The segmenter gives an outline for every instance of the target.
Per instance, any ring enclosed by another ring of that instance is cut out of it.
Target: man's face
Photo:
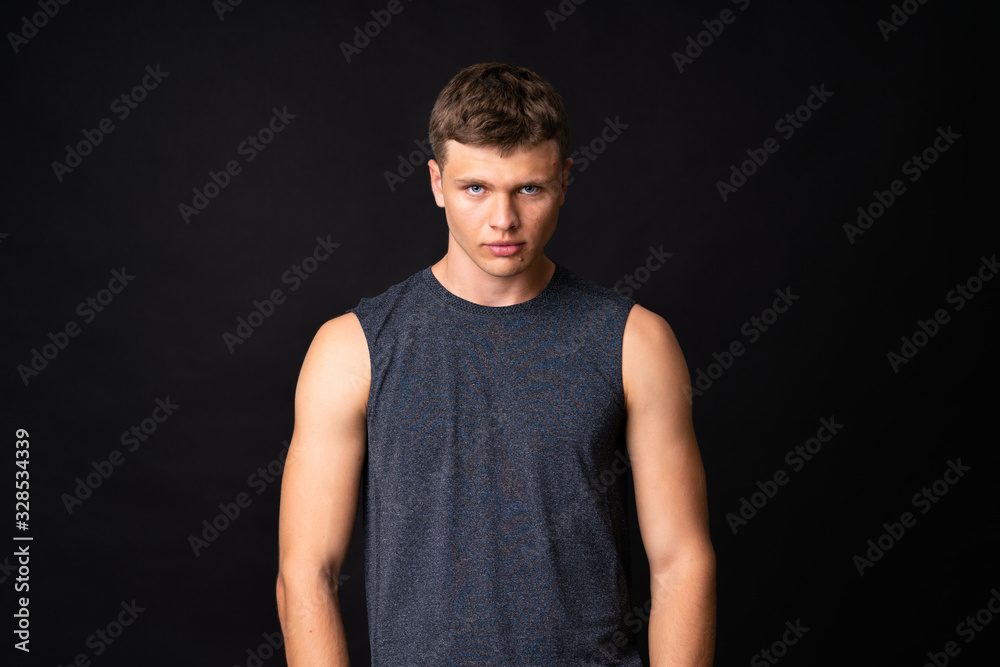
[[[449,260],[463,262],[469,261],[489,275],[503,277],[518,275],[543,256],[544,247],[555,231],[559,208],[564,202],[571,159],[559,160],[556,142],[550,140],[501,158],[495,148],[469,146],[449,139],[446,143],[446,165],[443,171],[435,160],[430,161],[432,189],[438,206],[444,207],[450,233]]]

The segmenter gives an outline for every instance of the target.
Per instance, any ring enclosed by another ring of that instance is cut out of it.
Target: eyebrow
[[[494,185],[485,180],[473,177],[462,177],[453,179],[454,184],[462,188],[468,187],[472,185],[482,185],[494,190]],[[515,189],[519,189],[526,186],[531,185],[536,186],[553,182],[557,179],[543,176],[535,178],[530,178],[517,185]]]

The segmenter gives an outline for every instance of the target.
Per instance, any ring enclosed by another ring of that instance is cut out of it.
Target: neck
[[[461,258],[457,258],[450,251],[437,263],[431,266],[432,273],[447,290],[458,297],[479,305],[496,307],[513,305],[527,301],[535,297],[547,286],[555,271],[555,263],[542,255],[537,258],[526,267],[514,274],[509,270],[492,273],[480,267],[463,253]]]

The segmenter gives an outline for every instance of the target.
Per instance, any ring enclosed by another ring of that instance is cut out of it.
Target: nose
[[[491,212],[491,227],[497,230],[505,230],[515,228],[519,225],[519,221],[514,197],[501,195],[494,197],[494,206]]]

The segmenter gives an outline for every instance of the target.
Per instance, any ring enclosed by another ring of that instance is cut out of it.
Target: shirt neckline
[[[529,311],[539,307],[549,302],[554,292],[553,288],[564,281],[566,268],[556,262],[553,275],[539,294],[528,300],[515,304],[504,306],[488,306],[475,303],[462,298],[449,291],[438,279],[433,273],[430,266],[426,267],[421,273],[425,283],[432,293],[447,305],[468,312],[487,317],[497,317]]]

